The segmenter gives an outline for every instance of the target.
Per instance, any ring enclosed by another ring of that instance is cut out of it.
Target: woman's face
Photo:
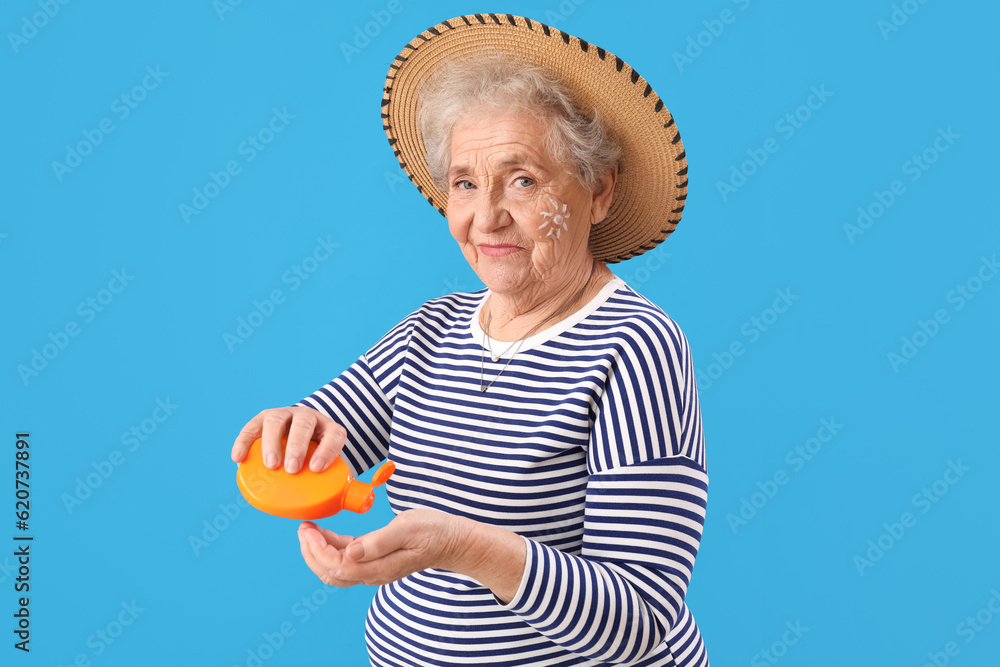
[[[615,177],[611,172],[600,192],[592,193],[583,187],[567,165],[556,162],[544,149],[545,124],[530,114],[479,115],[471,114],[457,122],[452,134],[448,208],[449,229],[472,268],[491,291],[507,295],[523,294],[544,297],[550,290],[559,291],[569,282],[589,273],[592,262],[588,241],[591,225],[604,219],[610,204]]]

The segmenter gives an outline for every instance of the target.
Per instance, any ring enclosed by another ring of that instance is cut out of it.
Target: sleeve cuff
[[[505,604],[498,598],[494,597],[502,610],[518,613],[524,609],[527,593],[530,589],[530,583],[535,579],[538,559],[536,552],[537,545],[531,540],[522,536],[525,543],[526,550],[524,571],[518,589],[516,593],[509,603]]]

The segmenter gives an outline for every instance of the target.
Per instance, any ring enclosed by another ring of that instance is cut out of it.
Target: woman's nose
[[[501,198],[489,193],[481,197],[475,210],[473,223],[481,233],[488,234],[509,224],[513,219]]]

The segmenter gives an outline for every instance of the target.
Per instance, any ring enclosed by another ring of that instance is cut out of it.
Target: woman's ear
[[[603,221],[606,217],[612,203],[617,177],[617,166],[608,169],[602,177],[599,183],[597,190],[593,193],[592,202],[592,224],[595,225]]]

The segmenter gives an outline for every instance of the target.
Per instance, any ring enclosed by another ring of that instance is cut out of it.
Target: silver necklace
[[[591,271],[587,281],[574,298],[507,348],[500,356],[493,353],[489,333],[489,326],[491,322],[492,312],[488,313],[483,332],[483,349],[481,361],[481,392],[485,393],[499,378],[507,368],[520,349],[526,339],[530,337],[548,322],[563,313],[580,299],[589,286],[596,268],[596,259],[592,265]],[[497,360],[512,349],[516,344],[517,348],[497,375],[489,384],[485,384],[485,352],[488,347],[492,359]]]

